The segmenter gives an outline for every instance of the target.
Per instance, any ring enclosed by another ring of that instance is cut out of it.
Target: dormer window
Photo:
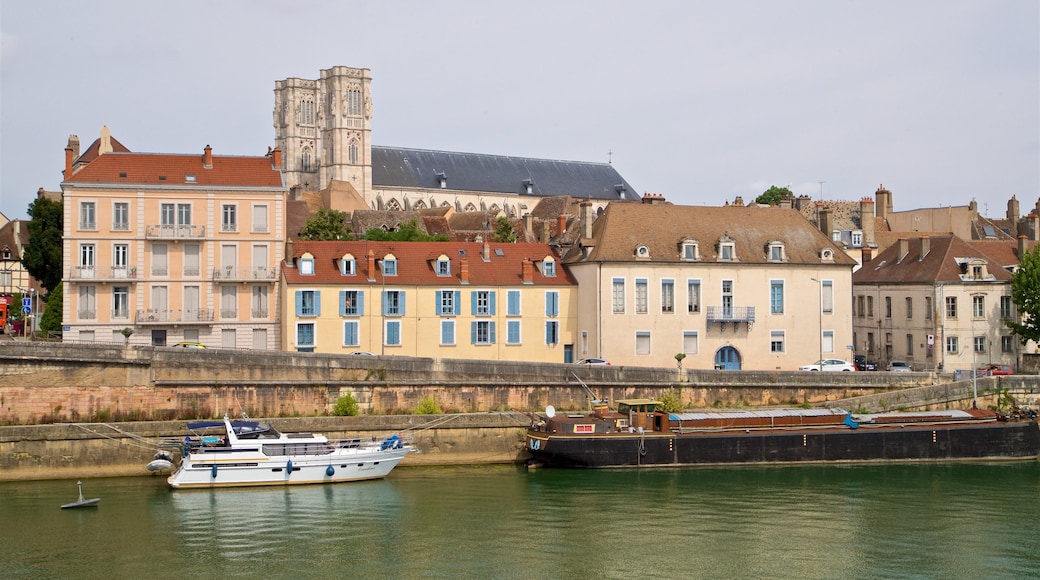
[[[735,250],[735,240],[731,239],[728,234],[719,239],[718,246],[718,261],[724,261],[728,262],[733,261],[737,261],[737,258]]]
[[[397,276],[397,262],[396,257],[389,253],[381,262],[382,268],[382,272],[384,276]]]
[[[350,254],[346,254],[339,260],[339,268],[341,276],[352,276],[356,275],[356,259]]]
[[[185,182],[188,183],[194,183],[196,182],[196,178],[195,174],[186,174],[185,177]]]
[[[12,255],[10,250],[8,247],[4,247],[2,253],[2,258],[5,260],[10,260]]]
[[[851,234],[851,241],[853,247],[862,247],[863,243],[863,231],[854,230]]]
[[[529,179],[523,179],[523,183],[526,194],[530,195],[533,194],[533,180]]]
[[[822,261],[827,262],[834,262],[834,253],[832,249],[828,248],[825,248],[820,251],[820,257]]]
[[[635,247],[635,255],[637,259],[650,259],[650,252],[648,246],[642,244]]]
[[[447,178],[445,172],[436,172],[435,176],[440,188],[445,189],[447,186]]]
[[[697,241],[687,240],[682,242],[681,246],[682,258],[685,261],[695,261],[699,259],[699,249]]]
[[[315,271],[314,266],[314,259],[313,255],[309,253],[304,253],[299,260],[299,271],[301,275],[314,275]]]
[[[781,262],[785,261],[785,250],[783,242],[778,241],[774,241],[767,244],[768,260],[772,262]]]
[[[550,258],[545,258],[542,263],[542,275],[547,278],[556,277],[556,263],[554,259]]]
[[[436,262],[436,276],[451,276],[450,262],[446,255],[441,255]]]

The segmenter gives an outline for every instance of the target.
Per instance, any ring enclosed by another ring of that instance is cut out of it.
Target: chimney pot
[[[275,170],[282,170],[282,152],[280,147],[276,147],[272,153],[272,164]]]
[[[212,158],[212,150],[211,146],[207,144],[204,149],[204,153],[203,162],[204,168],[210,169],[213,165]]]

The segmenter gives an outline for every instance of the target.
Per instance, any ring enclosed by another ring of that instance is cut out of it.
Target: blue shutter
[[[474,320],[471,324],[471,344],[477,344],[477,329],[478,323]]]
[[[435,306],[434,310],[437,315],[444,315],[442,297],[442,291],[435,291],[434,294],[435,302]]]
[[[496,315],[496,292],[490,290],[489,295],[490,315],[492,316]],[[494,340],[491,341],[493,344]]]
[[[477,299],[478,291],[471,291],[471,315],[476,316],[477,314]]]
[[[515,290],[507,291],[507,315],[515,316],[520,314],[520,292]]]
[[[459,315],[461,312],[461,291],[456,290],[454,293],[453,309],[450,315]]]
[[[302,299],[303,291],[295,291],[295,310],[298,317],[302,315]]]
[[[321,291],[313,291],[314,311],[314,316],[321,316]]]
[[[446,320],[441,322],[441,343],[445,345],[450,345],[455,343],[454,332],[454,321]]]
[[[364,316],[364,291],[357,291],[357,312],[358,316]]]
[[[495,344],[496,340],[495,331],[495,327],[496,323],[492,320],[489,324],[489,344]]]
[[[551,344],[551,322],[546,320],[545,325],[545,344]]]
[[[382,312],[383,316],[388,315],[388,291],[383,290],[381,293],[382,307]]]
[[[339,291],[339,315],[342,316],[346,315],[346,291]]]
[[[405,316],[406,312],[406,294],[403,290],[398,292],[399,300],[399,315]]]

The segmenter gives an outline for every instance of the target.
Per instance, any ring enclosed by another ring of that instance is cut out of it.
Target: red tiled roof
[[[534,262],[531,281],[534,285],[553,286],[576,285],[576,281],[547,244],[531,243],[488,243],[489,260],[485,262],[482,257],[484,244],[472,242],[384,242],[362,241],[298,241],[293,244],[291,259],[295,262],[308,251],[315,259],[315,275],[302,275],[296,267],[282,267],[287,284],[335,284],[380,285],[384,282],[378,262],[388,254],[394,254],[398,263],[398,275],[385,277],[385,284],[416,286],[498,286],[521,285],[524,259]],[[356,276],[341,276],[338,265],[339,258],[349,253],[356,259]],[[556,277],[544,277],[538,265],[548,255],[557,260]],[[435,271],[436,258],[443,254],[450,260],[450,276],[438,276]],[[463,284],[460,279],[463,260],[468,264],[469,284]],[[370,252],[377,262],[373,273],[369,271],[368,258]],[[465,258],[459,252],[464,250]]]
[[[125,185],[212,186],[265,187],[283,187],[282,176],[279,170],[272,166],[272,158],[265,156],[212,156],[212,168],[203,167],[203,154],[164,154],[111,152],[101,155],[67,179],[65,183],[76,184],[96,183]],[[187,181],[187,175],[194,175],[195,182]]]
[[[976,258],[987,260],[988,272],[998,281],[1007,282],[1012,274],[974,243],[968,242],[958,237],[946,234],[941,236],[929,236],[903,237],[906,241],[906,254],[900,256],[901,247],[898,240],[853,274],[853,284],[887,283],[892,284],[933,284],[937,282],[961,282],[961,270],[957,259]],[[928,238],[929,244],[927,253],[923,252],[922,238]]]

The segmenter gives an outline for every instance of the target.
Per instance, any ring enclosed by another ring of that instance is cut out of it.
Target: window
[[[648,283],[646,279],[639,279],[637,278],[635,282],[635,309],[637,314],[646,314],[648,311]]]
[[[973,352],[980,354],[986,352],[986,343],[987,341],[985,336],[974,336],[973,339]]]
[[[299,263],[299,270],[301,275],[315,275],[314,258],[308,254],[304,255],[306,256],[300,258]]]
[[[720,257],[722,261],[734,261],[734,246],[728,243],[720,245]]]
[[[906,313],[906,317],[908,320],[913,318],[913,310],[912,297],[905,297]]]
[[[387,346],[401,346],[401,322],[398,320],[391,320],[385,322],[385,337],[384,344]]]
[[[980,295],[972,296],[973,313],[973,317],[978,318],[984,317],[985,313],[985,297]]]
[[[353,290],[344,290],[339,292],[340,316],[361,316],[365,313],[363,303],[364,299],[364,295],[363,291]]]
[[[161,225],[175,225],[175,208],[174,204],[166,203],[160,204],[160,221]]]
[[[869,318],[873,318],[874,312],[874,305],[873,296],[867,296],[867,312],[866,316]]]
[[[1004,353],[1008,353],[1013,352],[1013,336],[1005,335],[1001,337],[1001,351]]]
[[[830,280],[822,280],[822,311],[826,314],[831,314],[834,310],[834,301],[833,282]]]
[[[856,316],[863,317],[865,313],[864,306],[865,302],[865,298],[862,294],[856,297],[855,307],[856,309]]]
[[[867,332],[867,340],[866,347],[868,352],[874,352],[875,349],[874,334],[873,332]]]
[[[473,321],[471,324],[471,343],[480,345],[495,344],[495,321]]]
[[[1000,314],[1002,319],[1010,319],[1012,316],[1012,300],[1011,296],[1000,296]]]
[[[625,314],[625,280],[622,278],[614,278],[612,281],[612,312],[615,314]]]
[[[946,353],[951,354],[958,354],[959,346],[958,337],[954,336],[947,336],[946,339]]]
[[[661,285],[661,309],[662,313],[674,313],[674,281],[670,280],[662,280]]]
[[[308,290],[300,290],[295,293],[296,316],[320,316],[320,303],[318,291]]]
[[[255,319],[265,319],[269,317],[268,306],[268,288],[263,285],[253,285],[251,292],[251,317]]]
[[[957,297],[954,296],[945,298],[946,312],[946,318],[957,318]]]
[[[697,331],[683,331],[683,352],[689,355],[698,353],[698,335]]]
[[[151,272],[153,276],[168,276],[168,248],[167,244],[158,244],[152,243],[151,260],[152,258]]]
[[[785,331],[771,331],[770,336],[770,351],[774,353],[783,353],[785,350]]]
[[[304,124],[314,124],[314,104],[312,100],[305,100],[307,99],[301,101],[301,122]]]
[[[555,345],[559,343],[559,321],[546,321],[545,326],[545,339],[547,345]]]
[[[343,337],[343,346],[359,346],[360,343],[359,338],[359,321],[352,320],[348,321],[345,321],[343,325],[344,332]]]
[[[885,309],[885,318],[892,318],[892,302],[891,297],[886,296],[884,299]]]
[[[237,286],[229,284],[220,285],[220,312],[221,318],[232,319],[237,317]]]
[[[349,164],[354,165],[358,164],[359,155],[359,151],[358,142],[355,140],[351,140],[348,145],[348,160]]]
[[[507,336],[506,343],[512,345],[516,345],[521,343],[521,321],[517,320],[509,320],[507,323]]]
[[[459,314],[458,306],[460,302],[461,292],[454,290],[441,290],[436,292],[436,311],[439,316],[454,316]]]
[[[471,314],[478,316],[491,316],[495,315],[495,291],[481,290],[483,291],[473,291],[471,294]]]
[[[308,172],[312,171],[312,154],[310,148],[304,148],[301,154],[301,171]]]
[[[268,233],[268,209],[267,205],[254,205],[252,208],[252,232],[257,233]]]
[[[556,264],[554,260],[547,258],[542,262],[542,275],[545,277],[556,277]]]
[[[128,264],[128,244],[113,244],[113,267],[123,269],[127,268]]]
[[[302,351],[307,352],[312,351],[315,345],[314,341],[315,337],[315,325],[311,322],[307,322],[303,323],[297,323],[296,330],[296,347]]]
[[[545,317],[555,317],[559,316],[559,291],[547,291],[545,294]]]
[[[383,316],[403,316],[405,313],[405,292],[397,290],[387,290],[383,292]]]
[[[908,357],[913,356],[914,348],[914,342],[912,334],[906,334],[906,353]]]
[[[356,275],[356,263],[353,257],[344,256],[339,263],[340,274],[344,276],[352,276]]]
[[[521,308],[520,291],[516,290],[507,290],[507,316],[519,316],[521,313]]]
[[[445,276],[450,276],[450,262],[447,258],[437,259],[436,266],[436,275],[444,277]]]
[[[128,208],[129,204],[125,202],[117,202],[113,204],[113,221],[112,230],[125,231],[129,230],[129,212]]]
[[[829,353],[834,352],[834,332],[831,330],[824,330],[823,335],[822,350]]]
[[[852,247],[862,247],[863,243],[862,242],[863,235],[862,231],[853,231],[851,234]]]
[[[440,326],[440,345],[445,346],[455,345],[455,320],[442,320]]]
[[[183,245],[183,276],[200,276],[200,244],[194,243],[187,243]]]
[[[80,202],[80,213],[79,230],[96,230],[96,206],[94,202]]]
[[[648,331],[637,331],[635,337],[635,354],[640,356],[651,355],[651,333]]]
[[[688,280],[688,313],[699,313],[701,310],[701,286],[699,280]]]
[[[222,205],[222,231],[227,232],[233,232],[237,231],[236,206],[229,204]]]
[[[784,310],[784,285],[783,281],[774,280],[770,282],[770,310],[772,314],[783,314]]]
[[[734,299],[733,292],[733,280],[723,280],[721,286],[723,316],[727,318],[733,316],[733,303]]]
[[[129,308],[128,304],[129,288],[124,286],[115,286],[113,290],[112,318],[129,318]]]
[[[177,225],[189,225],[192,223],[191,216],[191,204],[177,204]]]
[[[698,246],[696,242],[685,242],[682,246],[682,250],[683,260],[688,261],[696,261],[698,258]]]
[[[932,297],[925,297],[925,320],[932,320]]]
[[[79,286],[78,307],[77,311],[79,319],[88,320],[96,319],[96,288],[93,286]]]
[[[782,262],[784,259],[784,247],[782,243],[774,242],[769,244],[768,251],[769,249],[769,260],[773,262]]]
[[[396,258],[392,257],[386,257],[381,262],[384,276],[397,276],[397,262]]]
[[[95,261],[95,248],[94,244],[80,244],[80,255],[79,266],[82,268],[93,268]]]

